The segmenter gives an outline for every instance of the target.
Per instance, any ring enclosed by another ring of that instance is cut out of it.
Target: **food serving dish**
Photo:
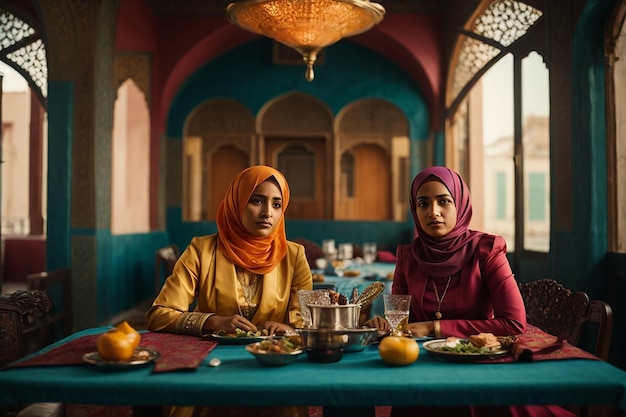
[[[447,350],[447,345],[449,342],[445,339],[435,339],[423,343],[424,349],[438,358],[458,362],[471,362],[480,361],[497,358],[508,354],[510,350],[504,349],[487,350],[487,349],[473,351],[463,352]],[[471,343],[466,339],[460,339],[459,343]]]
[[[344,350],[349,338],[345,331],[339,331],[331,329],[318,329],[304,328],[295,330],[301,335],[302,345],[311,361],[325,363],[336,362],[342,359]]]
[[[344,347],[344,352],[348,353],[353,352],[359,352],[364,350],[364,349],[375,341],[376,341],[379,335],[377,329],[373,328],[364,328],[360,329],[349,329],[337,330],[337,332],[347,335],[348,339]]]
[[[266,366],[285,366],[294,363],[299,355],[304,351],[298,348],[290,352],[283,351],[275,352],[260,350],[258,348],[261,342],[256,342],[247,345],[246,350],[252,354],[260,363]]]
[[[103,359],[97,351],[84,354],[82,359],[87,363],[102,367],[114,369],[126,369],[134,367],[146,365],[154,361],[160,357],[160,353],[156,351],[138,346],[133,353],[132,357],[126,361],[110,361]]]
[[[378,339],[378,332],[376,328],[352,329],[322,329],[304,328],[295,330],[301,335],[303,348],[309,352],[309,357],[314,356],[313,361],[322,361],[323,356],[340,360],[344,352],[347,353],[363,351],[365,348]]]
[[[358,327],[359,318],[361,307],[359,304],[331,304],[325,305],[308,303],[307,306],[310,312],[311,318],[311,327],[318,329],[354,329]]]

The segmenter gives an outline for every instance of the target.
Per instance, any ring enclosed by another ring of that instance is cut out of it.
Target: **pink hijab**
[[[469,189],[459,174],[443,166],[434,166],[424,170],[417,175],[413,181],[411,189],[410,204],[418,236],[414,240],[412,244],[412,252],[420,267],[429,277],[447,277],[458,273],[467,263],[473,255],[476,245],[484,233],[468,229],[472,214],[472,208]],[[457,223],[453,230],[447,235],[443,237],[433,237],[424,232],[419,223],[416,213],[416,199],[419,188],[426,182],[432,180],[438,181],[446,186],[454,200],[457,211]]]

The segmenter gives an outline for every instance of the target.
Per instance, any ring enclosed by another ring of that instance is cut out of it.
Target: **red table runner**
[[[199,366],[210,351],[217,345],[216,341],[199,337],[167,333],[147,332],[141,334],[140,347],[158,351],[161,355],[155,362],[152,372],[165,372],[179,370],[194,370]],[[88,335],[71,341],[28,359],[15,362],[7,367],[53,366],[60,365],[82,365],[87,363],[83,361],[83,354],[96,351],[96,340],[99,335]]]
[[[502,357],[490,359],[484,362],[499,362],[557,360],[562,359],[587,359],[600,360],[596,356],[582,349],[570,344],[566,341],[547,333],[535,326],[528,324],[524,333],[517,336],[516,340],[510,348],[511,354]]]

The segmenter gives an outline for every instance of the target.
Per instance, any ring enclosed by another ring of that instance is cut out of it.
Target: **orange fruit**
[[[399,366],[408,365],[416,361],[419,355],[419,346],[415,340],[401,336],[387,336],[380,341],[379,346],[379,355],[387,364]]]
[[[127,334],[116,328],[114,328],[100,335],[97,339],[97,348],[98,352],[103,359],[109,361],[128,361],[132,356],[135,348],[127,336]]]
[[[133,349],[136,349],[139,345],[141,337],[139,332],[136,331],[133,327],[129,325],[127,321],[123,321],[116,326],[118,330],[119,330],[126,334],[127,337],[133,346]]]

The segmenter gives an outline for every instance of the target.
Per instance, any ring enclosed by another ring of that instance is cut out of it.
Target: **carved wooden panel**
[[[532,324],[553,335],[568,341],[573,344],[577,344],[581,322],[588,312],[589,299],[586,293],[578,291],[573,292],[552,279],[543,279],[519,285],[526,310],[528,324]]]
[[[247,107],[240,103],[232,99],[224,98],[208,100],[196,107],[191,114],[185,127],[185,136],[198,136],[205,137],[211,135],[224,135],[241,134],[248,137],[254,132],[254,117]]]
[[[373,135],[380,134],[386,137],[397,136],[409,136],[409,131],[407,118],[400,108],[393,104],[387,101],[379,99],[363,99],[348,105],[337,117],[337,131],[339,135],[350,134],[366,134]]]
[[[332,134],[333,128],[333,118],[330,110],[326,104],[314,97],[299,93],[289,93],[269,103],[260,113],[258,117],[259,120],[260,132],[265,135],[295,133],[300,132],[310,134],[315,133]]]
[[[43,341],[39,339],[40,331],[45,325],[45,320],[52,307],[52,303],[48,296],[42,291],[16,291],[15,293],[0,296],[0,368],[26,355],[36,351],[44,346]]]

